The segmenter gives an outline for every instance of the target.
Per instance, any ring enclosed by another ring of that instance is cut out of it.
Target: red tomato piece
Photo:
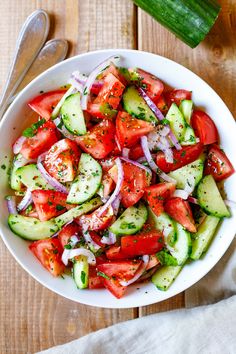
[[[103,278],[102,280],[104,285],[115,297],[119,299],[123,296],[125,292],[127,287],[121,285],[117,279],[112,279],[114,278],[107,279]]]
[[[122,236],[121,239],[121,249],[122,253],[126,254],[127,257],[133,257],[143,255],[150,255],[155,253],[159,251],[164,247],[164,243],[163,236],[159,231],[154,230],[143,234],[141,233],[136,235],[126,236]]]
[[[124,207],[127,208],[137,203],[141,199],[144,194],[145,188],[149,186],[150,182],[150,177],[148,177],[145,170],[138,167],[130,163],[122,162],[123,169],[124,173],[124,180],[122,184],[121,191],[121,201]],[[115,165],[108,173],[115,182],[117,181],[117,168]]]
[[[58,135],[56,127],[51,121],[48,121],[38,128],[36,134],[32,137],[28,137],[24,142],[21,149],[21,154],[27,159],[35,159],[40,155],[48,150],[52,145],[58,141]]]
[[[115,158],[117,157],[113,157],[112,155],[112,157],[105,159],[101,159],[99,162],[102,167],[102,169],[105,173],[109,171],[115,164]]]
[[[98,230],[102,230],[106,229],[110,225],[113,220],[114,213],[112,207],[109,207],[105,213],[104,212],[102,216],[98,216],[99,210],[100,212],[101,207],[99,207],[99,208],[90,214],[83,215],[80,217],[76,219],[81,228],[98,231]]]
[[[111,121],[105,120],[93,127],[88,133],[83,136],[77,137],[76,140],[81,149],[86,152],[90,154],[97,159],[102,159],[106,157],[116,147],[115,138],[114,140],[115,132],[115,126]]]
[[[32,110],[33,109],[39,115],[47,120],[49,120],[51,116],[53,110],[64,95],[66,91],[67,90],[56,90],[44,93],[32,99],[28,104]]]
[[[130,147],[136,144],[143,135],[145,135],[154,130],[154,126],[150,123],[147,122],[140,119],[135,118],[126,112],[119,112],[117,116],[116,123],[116,134],[121,147]]]
[[[166,114],[168,110],[168,106],[164,96],[163,93],[159,98],[155,100],[155,103],[159,110],[164,114]]]
[[[112,277],[113,279],[116,278],[119,280],[123,280],[127,281],[133,278],[136,272],[140,266],[142,262],[142,260],[125,260],[120,261],[110,261],[106,263],[99,264],[97,267],[98,271],[104,273],[107,277],[111,278]]]
[[[179,106],[182,100],[191,100],[192,94],[192,92],[187,90],[181,89],[176,89],[174,90],[173,90],[165,92],[165,98],[167,102],[168,106],[169,107],[170,107],[172,103],[176,103]]]
[[[156,156],[156,163],[160,169],[166,173],[173,171],[190,163],[196,160],[200,155],[203,151],[203,145],[200,143],[197,144],[184,147],[183,146],[181,150],[172,149],[174,162],[170,163],[166,161],[165,154],[162,152],[158,152]]]
[[[94,102],[95,103],[99,103],[99,104],[103,103],[107,103],[112,109],[117,109],[118,106],[122,97],[123,92],[125,88],[125,87],[112,73],[108,73],[106,77],[104,78],[104,82],[101,90],[100,90],[98,95]]]
[[[145,191],[146,191],[146,198],[150,207],[154,213],[158,216],[163,212],[164,212],[164,204],[165,200],[171,197],[175,190],[175,184],[171,183],[163,183],[165,182],[147,187]]]
[[[190,232],[194,233],[197,231],[190,206],[188,202],[178,197],[175,197],[168,199],[164,206],[166,212],[175,220],[183,226]]]
[[[205,166],[205,171],[204,171],[206,175],[211,174],[217,182],[221,181],[227,178],[232,175],[235,171],[234,168],[226,155],[217,145],[214,145],[210,147],[210,148]]]
[[[115,184],[113,180],[109,175],[108,173],[106,174],[104,174],[102,180],[101,185],[102,183],[103,189],[103,196],[104,198],[108,198],[109,196],[115,188]]]
[[[99,79],[103,79],[110,73],[112,73],[125,87],[127,84],[127,82],[125,78],[121,73],[117,67],[112,63],[111,63],[108,68],[107,68],[99,75]]]
[[[112,245],[112,247],[111,245],[107,251],[106,250],[106,255],[109,260],[117,260],[126,259],[127,257],[123,252],[122,254],[121,247],[121,246]]]
[[[141,85],[146,92],[149,97],[154,101],[155,101],[159,98],[162,93],[164,89],[164,86],[162,82],[155,76],[139,68],[138,67],[135,71],[137,72],[139,76],[141,81]]]
[[[102,248],[106,247],[105,246],[105,244],[101,242],[101,236],[99,235],[94,231],[90,231],[89,234],[92,240],[98,245]]]
[[[79,226],[74,222],[73,222],[69,224],[64,226],[60,231],[58,235],[58,238],[63,248],[64,248],[64,246],[68,244],[71,237],[79,234]]]
[[[132,160],[137,160],[142,157],[144,156],[143,150],[141,145],[142,144],[138,143],[137,144],[133,146],[129,153],[129,158]]]
[[[219,141],[218,131],[215,124],[208,114],[207,116],[205,112],[198,110],[194,110],[191,119],[191,124],[194,130],[196,135],[200,138],[200,140],[203,145],[207,145],[215,143]]]
[[[61,275],[64,271],[66,266],[62,263],[61,258],[63,250],[60,241],[56,238],[51,238],[49,239],[34,241],[29,247],[29,248],[38,259],[41,263],[53,276],[57,276]]]
[[[78,166],[80,154],[80,151],[76,143],[67,138],[59,141],[51,147],[47,154],[45,158],[45,167],[51,176],[52,176],[61,182],[68,182],[73,181],[77,173]]]
[[[151,255],[150,254],[149,261],[146,267],[146,271],[148,271],[150,269],[156,267],[159,263],[160,265],[160,262],[156,256],[155,254]]]
[[[96,267],[92,266],[89,266],[89,283],[88,285],[89,289],[95,289],[104,288],[103,280],[102,277],[98,276],[97,273]]]
[[[113,109],[106,103],[97,103],[94,101],[93,103],[89,103],[88,106],[87,111],[85,111],[91,115],[92,116],[101,119],[112,119],[117,115],[117,111]]]
[[[66,210],[66,204],[67,194],[61,192],[50,190],[34,190],[36,191],[32,191],[32,196],[36,211],[37,211],[40,221],[45,221],[57,216],[65,212]]]

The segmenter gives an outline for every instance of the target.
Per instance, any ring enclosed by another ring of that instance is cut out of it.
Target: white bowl
[[[30,121],[30,111],[26,103],[41,91],[48,91],[65,84],[73,71],[78,70],[87,74],[100,62],[111,55],[118,54],[122,55],[121,65],[128,67],[139,67],[152,73],[171,86],[193,91],[193,100],[195,105],[204,109],[214,120],[219,131],[221,144],[232,163],[236,169],[236,127],[233,117],[224,103],[211,87],[191,71],[180,65],[166,58],[149,53],[131,50],[106,50],[87,53],[73,57],[49,69],[31,82],[18,96],[6,113],[0,125],[0,166],[7,163],[11,156],[11,147],[13,143]],[[236,230],[236,213],[232,210],[232,217],[223,221],[207,253],[203,259],[186,265],[176,280],[167,292],[158,291],[151,282],[130,287],[124,297],[118,300],[106,290],[78,290],[70,277],[64,279],[52,277],[41,265],[28,249],[28,242],[13,234],[8,227],[7,222],[8,213],[4,199],[5,195],[12,193],[8,187],[6,170],[0,169],[0,211],[1,215],[0,230],[3,240],[11,253],[24,269],[43,285],[55,292],[65,297],[78,302],[94,306],[110,308],[124,308],[142,306],[158,302],[169,298],[183,291],[201,279],[218,262],[229,246],[234,237]],[[236,200],[233,190],[236,183],[236,174],[226,180],[224,189],[229,200]]]

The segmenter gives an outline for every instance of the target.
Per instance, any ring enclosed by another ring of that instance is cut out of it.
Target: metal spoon
[[[9,101],[9,99],[14,93],[20,83],[45,42],[48,35],[49,29],[49,19],[48,15],[45,11],[41,10],[37,10],[28,17],[23,25],[17,40],[14,58],[10,68],[9,74],[4,88],[3,93],[0,99],[0,121]]]
[[[64,60],[67,54],[68,50],[68,42],[64,39],[53,39],[48,41],[42,49],[33,63],[26,74],[20,85],[19,85],[15,95],[9,100],[9,104],[14,100],[19,92],[30,82],[38,75],[46,70],[50,67]]]

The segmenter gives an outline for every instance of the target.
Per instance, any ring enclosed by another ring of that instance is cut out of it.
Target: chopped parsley
[[[97,275],[109,280],[111,280],[109,279],[111,278],[104,273],[99,271],[98,270]]]
[[[46,121],[43,117],[42,119],[41,119],[37,122],[33,124],[29,127],[24,130],[22,134],[25,137],[32,137],[37,133],[37,129],[43,125]]]
[[[167,250],[163,250],[159,252],[156,255],[161,264],[161,265],[172,266],[177,266],[178,264],[177,260],[173,256],[169,254]]]

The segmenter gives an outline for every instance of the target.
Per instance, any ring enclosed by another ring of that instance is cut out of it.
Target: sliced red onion
[[[195,180],[193,176],[189,176],[186,183],[184,190],[188,195],[189,196],[193,191],[195,187]]]
[[[174,197],[178,197],[185,200],[188,199],[189,195],[185,190],[180,189],[176,189],[173,195]]]
[[[90,251],[84,248],[77,248],[70,250],[69,260],[70,259],[72,259],[77,256],[82,255],[87,257],[88,261],[88,263],[92,265],[96,265],[96,259],[93,253]]]
[[[13,196],[7,196],[6,199],[8,210],[9,213],[12,214],[17,214],[16,203],[16,198]]]
[[[140,94],[147,104],[152,111],[158,119],[159,120],[163,120],[164,118],[164,117],[162,113],[151,99],[145,92],[141,87],[138,87],[138,90]]]
[[[149,165],[152,170],[157,174],[164,180],[168,182],[176,184],[176,183],[175,179],[172,178],[159,169],[159,168],[154,161],[148,147],[148,143],[147,138],[148,137],[145,136],[141,137],[141,144],[144,154]]]
[[[61,108],[67,97],[76,92],[77,92],[77,89],[75,85],[72,85],[66,92],[62,97],[58,103],[57,104],[55,108],[54,108],[52,113],[51,116],[53,119],[57,117]]]
[[[118,213],[120,205],[121,200],[121,196],[122,195],[118,194],[117,198],[113,201],[111,205],[112,205],[114,215],[116,216]]]
[[[161,127],[158,131],[159,135],[165,137],[168,135],[169,135],[170,131],[170,126],[168,125],[163,125],[165,126],[161,126]]]
[[[98,214],[98,217],[100,217],[115,200],[118,196],[120,192],[124,177],[124,174],[122,164],[120,158],[116,158],[115,162],[117,167],[118,171],[117,181],[115,189],[112,194],[108,200],[101,208]]]
[[[170,129],[169,137],[172,143],[177,150],[181,150],[182,148],[182,147],[179,143],[176,137],[172,131]]]
[[[56,128],[67,138],[71,140],[75,140],[75,136],[70,133],[65,127],[62,123],[62,126],[60,127],[61,122],[61,118],[59,117],[57,118],[52,122],[56,125]]]
[[[143,163],[147,163],[147,160],[145,156],[142,157],[141,156],[138,160],[137,158],[137,162],[142,164]]]
[[[110,231],[109,230],[108,238],[107,236],[103,236],[101,239],[101,242],[108,245],[112,245],[116,243],[117,238],[115,234]]]
[[[122,151],[119,141],[116,135],[115,136],[115,141],[117,146],[120,151]]]
[[[26,159],[20,154],[18,154],[13,160],[13,164],[15,168],[19,168],[31,163],[34,163],[38,160],[34,159],[29,159],[31,160]]]
[[[160,137],[160,139],[157,143],[157,147],[165,154],[165,158],[168,163],[173,163],[173,152],[166,137]]]
[[[71,78],[75,80],[75,81],[83,86],[86,84],[88,77],[86,75],[82,74],[78,71],[76,71],[72,73]],[[103,81],[101,80],[95,80],[92,86],[95,89],[99,90],[101,89],[103,85]]]
[[[124,158],[128,158],[129,156],[130,149],[126,148],[123,148],[122,151],[122,155]]]
[[[195,139],[196,143],[199,143],[200,141],[200,140],[197,136]]]
[[[38,159],[37,166],[43,178],[54,188],[58,191],[65,193],[69,193],[68,192],[67,188],[58,181],[47,172],[43,165],[41,161],[43,160],[46,155],[46,153],[43,154],[38,157]]]
[[[67,267],[69,259],[71,258],[70,255],[71,249],[67,249],[65,248],[62,255],[62,261]],[[78,241],[78,237],[76,235],[72,235],[74,236],[70,237],[68,244],[69,246],[70,244],[71,248],[74,248],[76,244]]]
[[[134,165],[144,170],[151,176],[152,174],[152,172],[148,167],[141,164],[136,161],[134,161],[130,159],[123,157],[121,157],[122,160],[126,162]]]
[[[30,189],[27,189],[25,196],[23,198],[19,204],[18,203],[17,210],[19,211],[24,210],[33,202],[32,197],[32,195]]]
[[[83,88],[83,92],[81,100],[81,108],[84,110],[88,109],[87,108],[88,99],[89,97],[91,88],[96,79],[98,75],[108,67],[113,61],[113,63],[117,63],[117,61],[121,58],[118,56],[111,56],[101,63],[94,69],[92,71],[88,77],[86,83]]]
[[[142,276],[138,279],[138,283],[139,282],[149,279],[156,271],[159,267],[159,265],[156,266],[147,271],[147,273]]]
[[[71,87],[75,88],[76,90],[82,94],[83,92],[83,84],[82,84],[79,82],[78,81],[75,77],[71,76],[71,77],[68,82],[68,83],[72,85]]]
[[[224,201],[227,206],[234,209],[236,208],[236,202],[229,200],[225,199]]]
[[[194,204],[199,205],[199,203],[197,199],[193,197],[189,196],[188,199],[189,202]]]
[[[100,249],[101,248],[97,243],[93,241],[88,230],[87,230],[83,232],[83,236],[87,245],[90,246],[92,246],[96,251]]]
[[[20,136],[16,141],[13,146],[13,152],[14,154],[18,154],[21,150],[22,146],[26,139],[26,137],[22,136]]]
[[[145,255],[142,257],[143,263],[136,272],[133,278],[128,281],[119,281],[122,286],[128,286],[136,281],[141,277],[145,270],[149,261],[149,256],[147,255]]]

